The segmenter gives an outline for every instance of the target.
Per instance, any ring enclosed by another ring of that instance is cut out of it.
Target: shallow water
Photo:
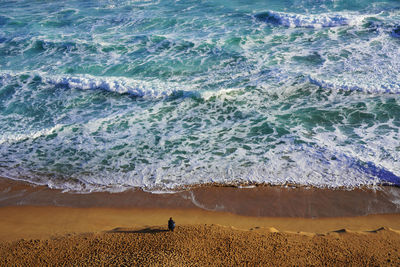
[[[131,1],[69,1],[65,3],[42,1],[1,1],[0,6],[0,176],[32,182],[66,190],[89,191],[120,191],[131,187],[164,190],[186,185],[206,183],[264,183],[278,185],[289,183],[322,187],[357,187],[367,185],[400,184],[400,1],[273,1]]]

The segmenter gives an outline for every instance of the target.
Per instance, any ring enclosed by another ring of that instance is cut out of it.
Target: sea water
[[[120,191],[134,187],[162,191],[203,183],[294,185],[335,188],[342,187],[349,188],[387,184],[400,186],[400,2],[396,0],[269,0],[257,1],[191,0],[45,1],[0,1],[0,176],[61,189],[81,192],[100,191]]]

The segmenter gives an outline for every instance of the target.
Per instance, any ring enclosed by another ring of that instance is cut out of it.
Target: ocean
[[[135,187],[154,192],[165,192],[188,186],[205,184],[240,185],[263,184],[326,188],[353,188],[386,185],[400,186],[400,2],[396,0],[375,1],[365,0],[349,0],[179,1],[162,0],[76,1],[4,1],[0,1],[0,176],[73,192],[111,191],[118,192]]]

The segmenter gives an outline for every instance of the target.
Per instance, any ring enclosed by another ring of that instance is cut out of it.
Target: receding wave
[[[214,183],[225,185],[256,184],[265,184],[279,186],[290,184],[300,186],[324,188],[353,188],[362,186],[371,187],[383,185],[393,185],[398,186],[400,182],[399,171],[387,169],[374,162],[364,162],[358,158],[335,151],[331,151],[304,146],[295,146],[289,154],[283,155],[279,148],[268,163],[261,163],[249,168],[237,168],[222,160],[220,166],[213,166],[209,169],[205,168],[197,168],[182,169],[178,167],[172,168],[164,168],[156,163],[149,166],[142,165],[136,170],[128,173],[119,171],[94,173],[77,173],[67,176],[55,173],[37,172],[22,168],[0,168],[4,177],[17,180],[21,180],[40,185],[46,185],[52,188],[83,193],[100,191],[119,192],[134,188],[140,188],[152,192],[176,190],[186,186]]]
[[[306,15],[293,13],[289,13],[272,11],[267,11],[256,15],[257,19],[270,23],[282,25],[288,27],[298,27],[313,28],[332,27],[336,27],[357,24],[363,20],[365,16],[359,16],[344,14],[330,14],[330,13],[311,15],[312,14]]]

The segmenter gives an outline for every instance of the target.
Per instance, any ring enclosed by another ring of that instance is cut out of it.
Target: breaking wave
[[[356,25],[362,22],[365,17],[363,16],[359,16],[346,14],[332,14],[328,13],[315,15],[305,15],[299,14],[272,11],[268,11],[256,15],[256,18],[263,21],[275,24],[279,24],[288,27],[296,27],[315,28],[332,27],[336,27],[350,25]]]
[[[310,83],[314,84],[323,88],[338,90],[351,91],[357,91],[367,93],[377,93],[400,94],[400,84],[395,82],[389,82],[378,84],[380,83],[373,84],[369,84],[365,88],[362,84],[349,81],[342,81],[338,80],[334,81],[324,80],[314,77],[310,76],[309,79]]]
[[[171,96],[176,94],[191,95],[195,95],[195,92],[192,92],[176,83],[159,81],[144,81],[123,77],[98,77],[86,74],[73,76],[61,75],[52,75],[40,72],[28,73],[30,72],[22,73],[3,72],[0,76],[4,79],[25,75],[38,79],[44,83],[57,86],[65,86],[69,88],[84,90],[103,90],[123,94],[128,94],[136,97],[149,98],[161,98]]]

